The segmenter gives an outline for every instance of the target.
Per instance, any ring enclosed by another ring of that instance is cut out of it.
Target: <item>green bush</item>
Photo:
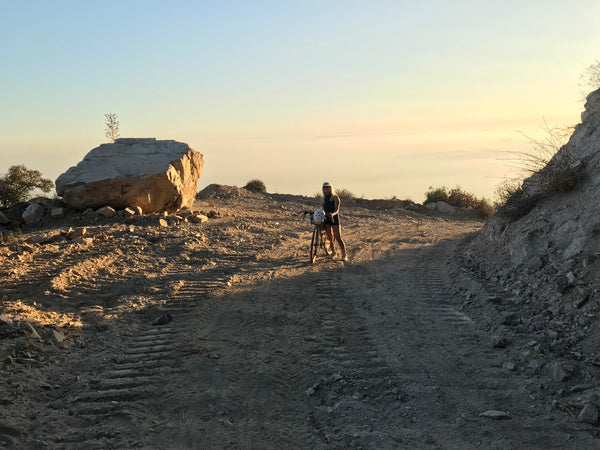
[[[27,201],[32,191],[38,189],[45,193],[49,192],[54,186],[51,180],[43,178],[40,172],[36,170],[29,170],[23,164],[9,167],[8,173],[0,178],[0,206],[7,207],[20,202]]]
[[[261,180],[257,179],[253,179],[248,182],[244,187],[246,189],[250,191],[259,192],[266,192],[266,185]]]
[[[425,193],[426,199],[424,202],[424,204],[442,201],[447,203],[449,195],[447,188],[443,187],[434,188],[430,186],[428,191]]]

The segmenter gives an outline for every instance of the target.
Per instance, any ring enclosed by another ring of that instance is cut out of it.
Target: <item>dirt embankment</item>
[[[461,240],[481,227],[481,222],[379,205],[343,205],[343,231],[349,250],[350,264],[320,256],[314,265],[307,262],[311,225],[300,220],[301,212],[315,207],[315,200],[303,197],[252,193],[232,187],[215,187],[196,202],[195,209],[219,212],[202,225],[183,222],[166,227],[149,217],[58,223],[24,233],[0,248],[2,287],[0,414],[0,441],[8,448],[512,448],[590,448],[598,444],[595,425],[574,418],[591,402],[570,396],[587,377],[575,369],[573,377],[556,381],[544,370],[553,357],[529,338],[525,324],[501,346],[496,344],[494,323],[504,307],[495,291],[461,262]],[[72,225],[86,225],[86,239],[69,239],[62,235]]]

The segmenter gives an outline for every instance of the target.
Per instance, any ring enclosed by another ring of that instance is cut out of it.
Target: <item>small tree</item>
[[[119,132],[119,122],[116,114],[112,113],[106,113],[105,116],[105,126],[106,124],[105,133],[106,137],[108,137],[111,142],[114,142],[120,137]]]
[[[0,203],[3,207],[7,207],[19,202],[26,201],[29,197],[30,193],[35,189],[39,189],[46,194],[55,186],[51,180],[43,178],[40,172],[36,170],[29,170],[23,164],[9,167],[8,173],[0,178]]]

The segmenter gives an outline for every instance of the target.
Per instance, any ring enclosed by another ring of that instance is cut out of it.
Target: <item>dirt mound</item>
[[[211,184],[206,187],[197,193],[196,198],[201,200],[204,199],[233,199],[249,197],[256,198],[262,198],[263,194],[234,186],[215,184]]]

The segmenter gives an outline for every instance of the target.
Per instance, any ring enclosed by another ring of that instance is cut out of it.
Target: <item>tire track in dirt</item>
[[[535,411],[522,391],[523,381],[503,369],[481,326],[458,309],[459,302],[452,296],[444,266],[453,255],[453,244],[446,242],[401,254],[382,264],[366,265],[360,270],[366,277],[354,281],[373,286],[376,294],[367,302],[361,302],[361,310],[382,356],[394,370],[406,396],[405,417],[399,417],[398,426],[403,429],[404,444],[416,448],[477,448],[482,445],[492,449],[517,448],[557,448],[557,442],[564,442],[565,434],[554,430],[537,433],[546,426],[541,411]],[[479,415],[488,410],[507,411],[513,419],[503,421],[494,421]]]
[[[320,448],[397,448],[403,440],[396,428],[398,416],[402,406],[404,395],[393,370],[380,356],[366,326],[355,310],[355,299],[345,285],[345,269],[336,268],[320,272],[316,284],[315,314],[319,317],[311,363],[314,383],[307,391],[312,408],[310,419],[314,431],[321,439]]]
[[[281,309],[281,297],[246,292],[242,289],[242,294],[228,294],[215,298],[190,316],[180,340],[179,350],[185,359],[182,363],[190,377],[182,382],[185,388],[176,390],[171,403],[175,405],[169,416],[180,417],[181,424],[159,443],[169,448],[298,448],[311,441],[312,437],[304,416],[293,405],[304,402],[304,393],[298,390],[295,380],[306,367],[298,364],[296,333],[281,335],[281,328],[298,327],[291,315]],[[271,270],[269,261],[260,270]],[[250,301],[260,295],[258,303]],[[245,295],[251,298],[247,301]]]
[[[142,430],[135,426],[145,417],[144,423],[159,423],[153,415],[157,412],[154,404],[156,399],[170,395],[163,390],[171,376],[177,372],[181,355],[181,337],[190,331],[184,326],[188,316],[210,317],[217,299],[210,296],[215,290],[226,288],[229,282],[229,276],[240,268],[231,264],[231,259],[225,258],[221,260],[214,260],[210,270],[196,271],[184,259],[171,260],[162,272],[162,283],[178,281],[177,289],[165,298],[157,310],[158,324],[140,323],[131,327],[132,331],[120,349],[114,348],[107,351],[112,357],[110,361],[99,363],[98,372],[79,375],[87,384],[64,387],[55,401],[57,414],[39,426],[35,442],[53,448],[129,448],[147,444],[146,440],[152,433],[152,429]],[[67,433],[56,433],[57,428],[71,430]]]

